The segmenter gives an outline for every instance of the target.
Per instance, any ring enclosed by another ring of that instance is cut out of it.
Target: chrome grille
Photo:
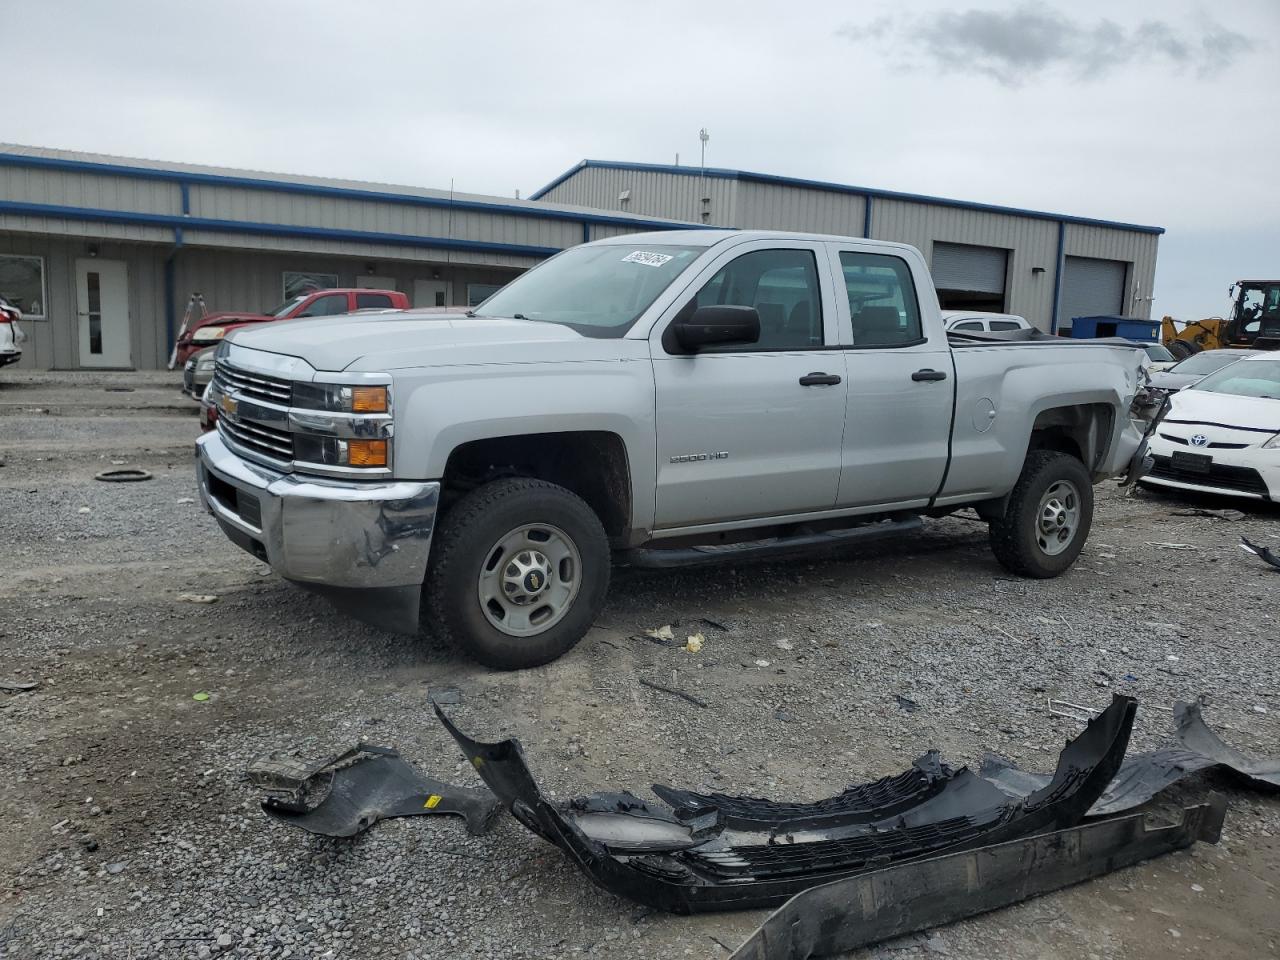
[[[216,422],[217,430],[225,439],[249,452],[275,460],[290,463],[293,459],[293,439],[289,432],[275,429],[258,423],[252,423],[221,413]]]
[[[218,361],[214,378],[218,390],[223,393],[234,392],[256,399],[288,406],[292,398],[292,385],[291,381],[249,372],[231,366],[223,361]]]

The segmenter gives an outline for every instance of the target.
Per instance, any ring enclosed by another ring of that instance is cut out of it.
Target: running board
[[[614,554],[615,565],[647,569],[668,569],[746,560],[766,559],[838,548],[848,545],[885,539],[921,529],[922,521],[918,515],[901,519],[881,521],[848,528],[728,544],[703,545],[679,548],[641,548],[619,551]]]

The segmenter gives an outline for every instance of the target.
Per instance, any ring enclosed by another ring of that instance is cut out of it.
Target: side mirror
[[[674,322],[673,329],[676,341],[685,350],[694,351],[707,345],[739,343],[745,344],[758,342],[760,338],[760,317],[755,307],[732,305],[712,305],[700,307],[687,316],[682,313]]]

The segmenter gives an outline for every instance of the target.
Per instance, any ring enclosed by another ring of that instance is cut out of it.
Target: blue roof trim
[[[676,221],[648,220],[616,215],[557,210],[472,200],[463,200],[342,187],[228,175],[175,171],[145,167],[7,153],[0,153],[0,166],[20,167],[117,176],[179,184],[185,194],[187,185],[207,185],[301,194],[305,195],[381,202],[440,209],[448,209],[541,219],[644,228],[655,230],[689,229],[691,224]]]
[[[10,201],[0,201],[0,214],[36,216],[143,226],[171,227],[177,230],[203,229],[208,231],[252,235],[279,236],[389,244],[400,246],[480,252],[544,258],[560,252],[561,248],[388,233],[184,216]]]
[[[1019,216],[1080,225],[1095,226],[1159,235],[1164,233],[1166,228],[1075,216],[902,192],[722,168],[591,160],[587,158],[529,196],[529,200],[537,200],[587,167],[707,177],[773,185],[800,187],[881,199],[899,200],[967,210]]]

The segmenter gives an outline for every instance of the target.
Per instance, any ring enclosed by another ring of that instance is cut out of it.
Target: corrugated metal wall
[[[737,225],[735,208],[740,184],[734,180],[693,175],[676,175],[655,171],[639,171],[600,167],[586,167],[542,196],[540,200],[626,213],[630,215],[662,217],[716,226]],[[630,191],[630,199],[624,202],[618,198],[625,191]],[[709,204],[701,203],[703,197],[711,198]]]
[[[283,301],[283,273],[287,270],[334,274],[340,287],[355,287],[358,277],[368,274],[367,263],[348,258],[218,250],[184,249],[176,257],[175,284],[180,313],[193,291],[203,293],[208,311],[247,310],[266,311]],[[394,279],[396,288],[413,298],[414,281],[438,279],[452,282],[453,305],[466,305],[466,283],[503,284],[516,275],[517,271],[482,267],[467,267],[444,263],[389,261],[371,261],[376,276]]]
[[[821,191],[793,186],[741,182],[738,187],[737,204],[733,225],[742,228],[807,231],[844,236],[860,237],[863,231],[865,199],[858,195]]]
[[[1159,236],[1107,227],[1067,223],[1065,227],[1064,255],[1123,261],[1130,265],[1125,286],[1124,315],[1150,319],[1150,314]]]
[[[657,217],[694,218],[702,194],[712,197],[710,224],[745,228],[794,230],[862,237],[866,198],[856,193],[795,185],[697,176],[695,166],[684,173],[589,166],[579,169],[545,193],[543,199]],[[1058,255],[1058,220],[908,199],[873,196],[870,237],[915,245],[930,262],[935,241],[1000,248],[1009,251],[1005,297],[1007,311],[1023,315],[1043,331],[1051,328]],[[1111,227],[1066,223],[1065,254],[1121,260],[1131,264],[1126,292],[1126,313],[1148,317],[1159,235]],[[623,189],[632,191],[626,205],[617,200]]]
[[[1010,251],[1006,274],[1006,311],[1021,315],[1043,330],[1049,330],[1052,314],[1054,275],[1057,253],[1057,224],[1053,222],[973,210],[878,198],[873,200],[871,233],[874,238],[908,243],[920,249],[927,262],[932,262],[934,242],[945,242],[1002,248]]]
[[[71,369],[79,366],[79,334],[76,286],[76,260],[89,258],[90,244],[97,250],[97,260],[125,262],[127,273],[132,365],[144,369],[161,367],[167,361],[168,346],[164,323],[163,253],[153,246],[94,240],[92,244],[83,241],[0,233],[0,252],[43,258],[46,304],[44,320],[23,320],[22,326],[28,337],[18,367],[40,369]]]

